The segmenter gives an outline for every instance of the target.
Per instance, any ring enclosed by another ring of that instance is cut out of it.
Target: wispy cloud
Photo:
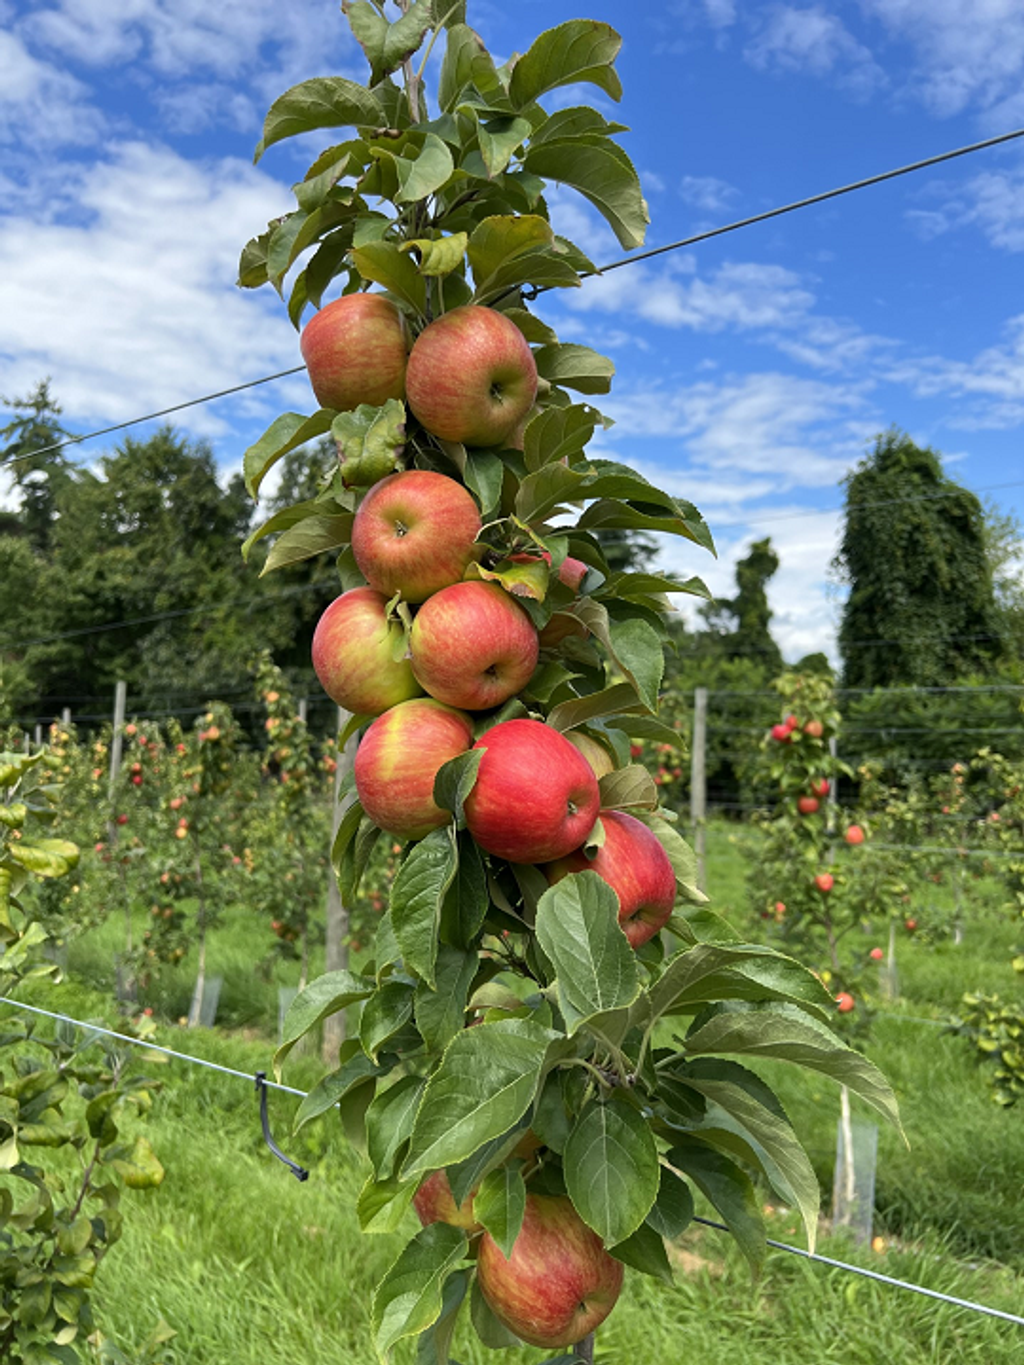
[[[778,72],[807,72],[819,78],[827,78],[861,98],[867,98],[886,83],[886,75],[868,49],[853,36],[838,16],[819,5],[803,8],[787,5],[777,5],[756,25],[755,34],[744,49],[745,58],[756,68]]]

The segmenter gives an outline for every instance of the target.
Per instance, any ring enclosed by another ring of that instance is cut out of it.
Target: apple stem
[[[594,1334],[591,1333],[580,1342],[575,1345],[573,1349],[577,1357],[578,1357],[588,1365],[593,1365],[594,1357]]]

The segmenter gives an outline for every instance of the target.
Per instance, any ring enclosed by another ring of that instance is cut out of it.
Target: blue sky
[[[836,542],[841,479],[880,431],[894,423],[945,454],[950,472],[1006,509],[1024,515],[1024,293],[1024,140],[615,273],[578,291],[548,294],[538,308],[566,340],[583,339],[614,357],[619,371],[612,395],[600,405],[618,420],[603,445],[702,507],[720,543],[719,563],[688,547],[669,547],[663,561],[728,593],[735,560],[754,539],[770,534],[783,562],[771,592],[778,636],[788,657],[833,645],[839,591],[827,573]],[[365,78],[365,65],[333,0],[0,0],[0,394],[24,394],[47,374],[75,430],[103,426],[300,363],[296,336],[272,291],[239,292],[233,284],[240,245],[292,202],[289,189],[327,137],[279,145],[255,168],[250,158],[267,105],[287,86],[315,74]],[[1024,124],[1024,6],[1017,0],[854,0],[819,4],[710,0],[624,5],[528,0],[506,7],[470,0],[469,17],[499,58],[525,48],[540,29],[581,14],[606,19],[622,32],[623,142],[639,169],[652,214],[650,246]],[[281,410],[314,410],[302,376],[179,415],[180,430],[210,439],[225,470],[237,467],[243,449]],[[603,263],[623,254],[600,220],[578,197],[555,191],[557,225]],[[561,97],[616,107],[590,88]]]

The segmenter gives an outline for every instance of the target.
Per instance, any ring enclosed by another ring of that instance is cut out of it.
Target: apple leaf
[[[492,278],[509,261],[527,252],[552,247],[554,243],[554,234],[547,220],[537,215],[493,215],[482,220],[474,229],[468,241],[468,258],[477,292],[488,292]]]
[[[365,280],[377,283],[410,306],[421,316],[426,313],[426,284],[415,263],[408,254],[403,254],[395,243],[388,241],[372,241],[351,250],[351,258],[361,277]]]
[[[292,1130],[293,1136],[307,1123],[333,1109],[350,1089],[372,1077],[384,1074],[385,1068],[372,1062],[361,1049],[357,1040],[349,1038],[342,1046],[341,1065],[334,1071],[324,1076],[302,1101],[294,1117]]]
[[[396,203],[411,203],[428,198],[443,186],[452,174],[454,166],[451,152],[445,142],[434,133],[427,133],[421,149],[415,159],[396,157],[400,187],[395,198]]]
[[[681,738],[680,733],[664,722],[648,715],[622,715],[609,717],[602,723],[607,727],[623,732],[631,739],[647,739],[679,745]]]
[[[241,546],[242,559],[247,561],[252,548],[257,542],[266,536],[286,530],[308,517],[324,513],[324,504],[317,499],[313,499],[291,505],[276,513],[248,536]],[[337,507],[339,513],[345,509]]]
[[[489,176],[493,178],[505,170],[512,156],[531,134],[532,125],[529,119],[510,115],[500,115],[485,119],[477,111],[477,128],[479,149]]]
[[[421,1333],[439,1318],[443,1306],[442,1289],[448,1275],[466,1255],[468,1244],[463,1231],[438,1221],[422,1229],[404,1249],[378,1285],[373,1298],[371,1318],[376,1349],[381,1360],[386,1362],[394,1345],[403,1338]]]
[[[586,82],[594,84],[615,100],[620,100],[622,92],[621,83],[612,65],[621,47],[621,36],[607,23],[586,19],[574,19],[561,24],[540,34],[527,51],[515,64],[509,86],[509,96],[516,109],[524,109],[546,92],[564,85]]]
[[[609,1254],[634,1269],[658,1279],[669,1285],[674,1284],[674,1276],[666,1253],[663,1238],[646,1220],[627,1238],[615,1246],[609,1248]]]
[[[605,648],[613,660],[633,685],[640,699],[650,712],[657,711],[659,691],[664,667],[664,653],[658,633],[648,621],[638,618],[611,620],[605,607],[592,599],[585,598],[575,606],[574,611]]]
[[[680,1236],[693,1219],[695,1209],[692,1193],[686,1183],[667,1166],[662,1165],[660,1169],[658,1195],[645,1221],[662,1237],[672,1240]]]
[[[547,407],[530,419],[525,428],[523,457],[528,471],[534,473],[545,465],[571,460],[583,451],[600,419],[597,410],[587,405],[575,404],[565,408]]]
[[[445,277],[462,266],[469,238],[465,232],[458,232],[446,237],[434,239],[413,239],[399,244],[399,250],[406,252],[414,250],[417,254],[419,274],[428,277]]]
[[[451,1041],[438,1067],[429,1080],[415,1122],[404,1172],[406,1178],[465,1160],[484,1143],[503,1134],[525,1114],[536,1092],[548,1046],[557,1036],[532,1022],[514,1019],[482,1024],[463,1031]]]
[[[560,463],[551,463],[543,466],[521,481],[516,497],[515,509],[518,519],[527,523],[540,520],[552,513],[559,504],[577,495],[585,481],[583,474]]]
[[[369,1177],[357,1197],[356,1211],[362,1233],[370,1235],[390,1235],[397,1231],[404,1221],[416,1190],[416,1182],[403,1182],[394,1177],[381,1182]]]
[[[341,548],[349,543],[354,519],[352,512],[345,512],[339,515],[316,515],[308,516],[280,534],[272,547],[260,572],[261,577],[275,570],[304,560],[324,552]]]
[[[483,1225],[508,1261],[520,1230],[525,1212],[526,1192],[519,1162],[506,1162],[485,1176],[473,1201],[474,1216]]]
[[[845,1044],[834,1031],[792,1004],[737,1003],[718,1006],[714,1013],[706,1012],[696,1019],[686,1040],[686,1054],[693,1056],[725,1054],[781,1059],[824,1074],[855,1093],[903,1133],[897,1102],[889,1084],[878,1068],[859,1052]]]
[[[460,830],[465,828],[464,804],[476,783],[480,765],[485,750],[473,748],[460,754],[441,765],[435,777],[433,791],[433,799],[440,808],[452,812],[455,817],[456,827]]]
[[[470,1312],[473,1327],[484,1346],[492,1350],[502,1350],[523,1346],[521,1340],[505,1327],[493,1313],[480,1290],[478,1277],[474,1277],[471,1291]]]
[[[643,820],[656,836],[667,854],[675,872],[677,891],[677,904],[680,897],[691,905],[705,905],[709,898],[697,885],[697,862],[695,853],[673,826],[659,815],[653,815]],[[679,735],[673,737],[678,742]]]
[[[388,399],[382,406],[361,404],[353,410],[338,413],[331,424],[331,435],[337,446],[342,468],[342,478],[346,487],[372,485],[398,468],[405,443],[406,414],[404,404],[396,399]]]
[[[414,997],[414,1009],[416,1025],[430,1052],[440,1053],[465,1025],[465,1012],[469,989],[479,966],[478,953],[465,951],[443,943],[439,946],[435,969],[435,988],[422,981],[417,984]]]
[[[246,490],[256,500],[261,482],[271,467],[287,453],[326,433],[330,429],[335,413],[329,409],[321,409],[311,417],[296,413],[286,413],[277,418],[260,438],[244,452],[242,464]]]
[[[551,576],[547,563],[539,558],[526,563],[503,559],[489,569],[477,563],[471,566],[472,572],[480,579],[499,583],[513,596],[519,599],[527,598],[532,601],[544,602]],[[529,689],[531,696],[538,697],[535,683],[531,682]]]
[[[650,1001],[655,1018],[667,1013],[695,1012],[703,1004],[725,1000],[767,1001],[779,1000],[792,1002],[827,1019],[834,1013],[834,1001],[815,974],[795,960],[761,945],[699,944],[682,951],[669,959],[659,980],[650,987]]]
[[[650,219],[635,168],[620,147],[606,138],[595,138],[590,145],[576,140],[547,143],[529,148],[523,160],[524,169],[545,179],[565,184],[575,189],[591,202],[608,222],[622,247],[628,249],[642,246]]]
[[[344,850],[338,864],[336,874],[343,904],[347,905],[352,904],[358,895],[361,881],[375,846],[382,833],[379,827],[368,817],[364,817],[360,822],[355,838],[350,841]]]
[[[366,1113],[367,1154],[378,1180],[387,1179],[392,1175],[396,1157],[411,1133],[414,1116],[425,1082],[421,1077],[407,1075],[401,1077],[385,1090],[377,1092]]]
[[[507,95],[494,66],[492,59],[479,35],[463,22],[450,28],[438,83],[437,99],[440,109],[445,112],[453,110],[465,88],[471,83],[484,99],[508,108]]]
[[[632,764],[604,775],[599,780],[602,810],[653,811],[658,807],[659,795],[655,782],[646,768],[638,764]]]
[[[646,530],[681,536],[715,553],[714,543],[707,525],[693,505],[676,499],[676,513],[667,511],[661,515],[652,509],[642,511],[618,499],[601,498],[587,506],[577,524],[577,529],[587,530],[602,529],[623,529]]]
[[[515,323],[527,341],[534,344],[547,345],[556,344],[558,339],[554,330],[546,323],[523,307],[509,307],[502,310],[505,316]]]
[[[522,253],[503,263],[488,279],[485,285],[477,287],[472,296],[472,302],[479,304],[486,304],[526,284],[542,289],[579,287],[581,282],[575,266],[554,248],[544,248]]]
[[[364,816],[363,808],[359,800],[353,800],[344,812],[336,832],[331,851],[331,861],[336,875],[340,875],[341,866],[347,849],[356,836]]]
[[[607,582],[606,591],[616,596],[625,598],[642,597],[665,593],[685,593],[711,600],[711,594],[701,578],[691,577],[683,582],[660,575],[644,573],[620,573],[612,576]]]
[[[380,126],[384,121],[383,110],[372,92],[359,84],[341,77],[318,77],[304,81],[291,88],[274,101],[265,119],[262,137],[254,153],[254,161],[258,162],[267,148],[283,139],[320,128],[350,126]]]
[[[615,372],[615,365],[611,360],[586,346],[573,343],[565,343],[552,346],[544,346],[534,352],[539,375],[552,383],[586,394],[604,394],[610,391],[612,378]]]
[[[489,907],[487,877],[480,849],[467,831],[458,834],[458,868],[442,902],[440,922],[440,936],[444,943],[460,948],[470,948],[483,924]]]
[[[492,452],[481,450],[468,450],[466,454],[466,462],[463,472],[466,484],[478,501],[483,516],[494,512],[499,503],[504,475],[504,466],[499,457]]]
[[[386,1043],[395,1037],[412,1019],[414,987],[411,982],[392,977],[382,982],[374,993],[366,1000],[361,1016],[359,1030],[360,1041],[366,1055],[376,1062],[380,1051]]]
[[[431,832],[411,849],[393,882],[390,907],[393,928],[407,967],[433,987],[435,983],[434,968],[438,945],[437,939],[443,900],[456,874],[458,858],[454,827],[450,825]]]
[[[436,1322],[418,1337],[416,1365],[450,1365],[449,1349],[459,1311],[464,1300],[472,1271],[470,1267],[450,1273],[443,1287],[441,1312]]]
[[[537,145],[547,141],[559,141],[583,135],[609,137],[621,132],[629,131],[626,125],[606,121],[603,115],[589,106],[572,106],[552,113],[533,135],[532,144]]]
[[[547,718],[547,723],[563,733],[594,720],[607,716],[645,709],[632,683],[617,683],[596,693],[559,703],[552,708]]]
[[[667,1160],[692,1180],[720,1214],[747,1260],[754,1275],[759,1275],[766,1253],[765,1227],[757,1193],[750,1179],[733,1160],[696,1139],[683,1139],[667,1152]]]
[[[461,1205],[473,1190],[477,1188],[486,1175],[506,1161],[528,1130],[528,1118],[524,1117],[504,1133],[485,1143],[468,1158],[447,1168],[449,1186],[457,1205]]]
[[[282,1065],[289,1052],[304,1035],[324,1018],[356,1002],[367,999],[374,991],[375,985],[372,980],[345,970],[338,970],[327,973],[313,981],[295,997],[286,1014],[282,1027],[282,1041],[274,1056],[274,1074],[280,1079]]]
[[[239,288],[257,288],[267,282],[267,247],[269,239],[269,231],[249,240],[243,249],[240,257],[237,284]]]
[[[433,22],[432,0],[416,0],[402,16],[390,24],[368,0],[355,0],[345,5],[345,12],[353,33],[371,65],[371,84],[375,86],[417,50]]]
[[[583,1109],[569,1137],[562,1161],[568,1193],[578,1214],[610,1247],[629,1237],[643,1222],[658,1196],[660,1168],[656,1143],[647,1120],[629,1103],[614,1096],[609,1102],[592,1102]]]
[[[570,1035],[593,1015],[630,1006],[640,994],[641,980],[636,958],[618,922],[619,902],[614,890],[594,871],[586,871],[566,876],[542,894],[537,907],[536,930],[538,942],[556,972],[559,1003]]]

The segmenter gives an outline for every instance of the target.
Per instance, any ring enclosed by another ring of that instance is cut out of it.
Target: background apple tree
[[[660,490],[624,464],[587,455],[588,441],[609,422],[588,400],[609,390],[614,364],[584,345],[563,342],[529,305],[541,290],[578,287],[597,267],[551,226],[545,192],[552,180],[578,191],[604,216],[624,249],[642,244],[648,215],[634,167],[614,138],[624,128],[582,104],[548,112],[539,101],[551,90],[588,83],[618,100],[617,35],[606,23],[581,19],[557,25],[498,67],[457,4],[416,0],[391,19],[382,5],[360,1],[342,6],[372,68],[366,86],[341,77],[316,77],[291,88],[270,107],[256,159],[284,139],[318,130],[346,129],[294,187],[297,207],[244,246],[239,284],[275,287],[297,329],[326,296],[380,290],[400,309],[412,338],[461,305],[500,310],[530,344],[538,376],[537,401],[519,438],[483,448],[437,438],[398,402],[281,415],[244,457],[245,480],[254,497],[274,463],[330,432],[340,451],[312,499],[276,511],[245,545],[274,536],[263,572],[334,552],[342,590],[364,584],[350,544],[355,514],[369,487],[397,470],[429,470],[461,483],[475,498],[483,525],[467,576],[501,584],[543,633],[538,666],[515,697],[472,718],[474,740],[514,718],[596,741],[609,756],[586,856],[598,856],[611,812],[628,812],[654,834],[675,872],[676,904],[668,929],[634,950],[619,924],[617,892],[594,870],[575,871],[551,886],[539,868],[482,851],[465,824],[484,749],[470,749],[439,768],[433,796],[450,821],[406,845],[370,961],[314,980],[293,1003],[275,1063],[279,1072],[294,1044],[328,1015],[347,1010],[352,1026],[335,1064],[301,1105],[294,1125],[333,1114],[366,1149],[369,1172],[355,1211],[366,1233],[396,1230],[423,1182],[443,1170],[462,1219],[430,1221],[411,1239],[376,1290],[372,1324],[382,1360],[402,1338],[419,1336],[419,1362],[448,1361],[448,1342],[464,1301],[478,1334],[492,1347],[517,1344],[477,1289],[480,1239],[507,1260],[542,1195],[590,1228],[613,1258],[646,1274],[672,1278],[663,1240],[679,1235],[702,1195],[729,1227],[756,1271],[767,1247],[755,1182],[763,1180],[800,1213],[813,1243],[820,1191],[810,1163],[775,1094],[741,1058],[778,1058],[831,1075],[896,1123],[895,1099],[881,1074],[831,1030],[836,1001],[812,972],[781,951],[737,940],[695,887],[693,859],[647,770],[631,761],[630,741],[675,742],[678,733],[658,718],[669,593],[707,594],[702,583],[608,565],[598,533],[628,530],[676,535],[713,552],[712,537],[695,507]],[[349,788],[333,855],[344,898],[351,900],[381,833]],[[415,608],[398,599],[390,605],[403,655]],[[558,575],[567,556],[588,569],[575,587]],[[544,1257],[544,1241],[531,1231],[533,1254]],[[509,805],[510,825],[530,813]]]

